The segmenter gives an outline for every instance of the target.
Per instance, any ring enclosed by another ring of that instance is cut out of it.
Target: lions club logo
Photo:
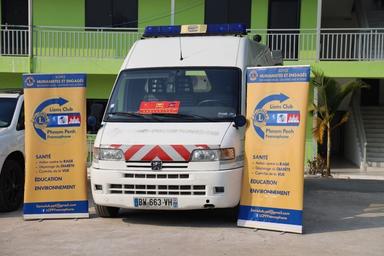
[[[34,79],[32,76],[28,76],[27,78],[26,76],[25,83],[27,87],[31,87],[35,84],[35,80]]]
[[[249,73],[249,80],[251,81],[255,81],[257,79],[258,75],[257,71],[255,70],[251,70]]]

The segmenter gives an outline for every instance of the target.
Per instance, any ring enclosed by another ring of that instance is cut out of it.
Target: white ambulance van
[[[212,25],[154,26],[147,27],[142,38],[133,45],[122,66],[109,100],[104,116],[101,128],[98,132],[94,146],[94,158],[91,169],[91,186],[97,214],[102,217],[112,217],[117,215],[119,208],[178,210],[182,209],[227,208],[237,206],[239,202],[244,162],[244,142],[246,91],[246,67],[251,66],[269,66],[275,64],[269,48],[247,37],[245,26],[241,24]]]

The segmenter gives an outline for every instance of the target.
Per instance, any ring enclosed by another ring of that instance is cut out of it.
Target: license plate
[[[137,208],[148,208],[167,209],[178,208],[178,203],[177,198],[134,198],[134,207]]]

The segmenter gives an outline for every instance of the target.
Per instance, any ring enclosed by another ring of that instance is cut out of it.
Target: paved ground
[[[332,161],[332,174],[334,178],[349,179],[353,179],[374,180],[384,180],[384,168],[374,167],[368,167],[365,171],[344,159],[337,158]]]
[[[102,219],[95,216],[91,207],[92,218],[80,220],[62,220],[22,221],[22,212],[0,213],[0,255],[157,255],[300,255],[384,255],[384,181],[345,180],[327,179],[306,179],[304,224],[306,233],[301,235],[241,228],[236,227],[232,212],[227,210],[216,210],[185,212],[123,212],[120,219]]]

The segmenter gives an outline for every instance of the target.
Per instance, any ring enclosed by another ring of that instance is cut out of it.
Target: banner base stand
[[[24,213],[23,215],[25,220],[42,219],[49,219],[82,218],[89,218],[89,205],[87,200],[83,200],[79,201],[70,201],[48,202],[32,202],[24,203]]]
[[[237,221],[237,225],[241,227],[255,228],[259,229],[268,230],[272,230],[276,231],[285,232],[295,233],[302,234],[302,226],[300,225],[282,224],[278,223],[264,222],[257,221],[245,220],[240,219]]]
[[[52,219],[69,219],[85,218],[89,218],[89,213],[72,213],[70,214],[24,214],[23,218],[25,219],[23,220],[27,220]]]

